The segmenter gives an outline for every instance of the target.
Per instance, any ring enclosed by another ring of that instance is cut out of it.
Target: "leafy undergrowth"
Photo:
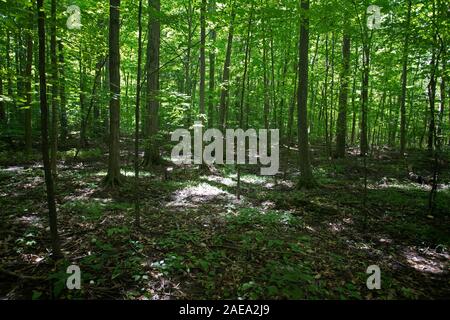
[[[444,163],[435,209],[432,214],[427,210],[430,185],[409,181],[405,167],[411,165],[422,175],[430,174],[427,158],[419,153],[411,154],[407,164],[386,152],[383,159],[376,155],[367,162],[368,190],[363,189],[364,168],[361,159],[354,157],[337,161],[323,156],[318,146],[315,150],[314,174],[320,186],[311,190],[296,189],[295,158],[291,159],[285,179],[258,176],[252,167],[245,168],[241,181],[243,199],[236,199],[236,175],[233,167],[220,167],[215,175],[192,167],[175,168],[166,181],[162,168],[144,171],[141,178],[141,206],[142,230],[134,229],[134,193],[132,168],[123,167],[124,185],[117,191],[103,190],[101,181],[105,174],[104,156],[100,149],[84,151],[73,161],[73,149],[65,152],[59,165],[57,196],[60,235],[65,258],[55,265],[50,258],[44,183],[41,166],[32,157],[20,164],[4,166],[0,171],[1,195],[0,234],[0,297],[9,299],[18,298],[48,299],[53,298],[80,299],[124,298],[129,299],[391,299],[450,298],[449,257],[448,250],[450,242],[448,171],[448,163]],[[66,290],[67,266],[77,264],[83,273],[81,290]],[[376,264],[381,268],[382,290],[369,291],[366,286],[366,268]]]

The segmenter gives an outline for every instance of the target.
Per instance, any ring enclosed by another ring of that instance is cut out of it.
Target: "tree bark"
[[[406,24],[406,32],[403,51],[403,56],[402,81],[400,103],[401,120],[400,129],[400,154],[404,155],[406,147],[406,95],[407,79],[408,63],[409,41],[410,33],[409,31],[411,15],[411,0],[408,0],[408,8]]]
[[[120,126],[120,59],[119,42],[120,22],[119,20],[120,0],[110,0],[110,11],[109,34],[109,60],[110,92],[109,111],[110,115],[109,128],[110,133],[109,142],[109,152],[108,173],[105,179],[106,184],[113,188],[121,184],[120,167],[120,148],[119,144]]]
[[[160,11],[160,0],[149,0],[148,4],[151,9],[148,24],[148,33],[149,37],[147,49],[147,112],[148,116],[147,141],[144,162],[144,166],[149,166],[161,163],[158,145],[157,136],[159,128],[159,123],[158,119],[159,113],[159,73],[160,61],[159,57],[160,51],[160,23],[158,15]]]
[[[227,45],[226,55],[223,72],[222,81],[222,86],[220,100],[220,125],[223,131],[225,130],[226,126],[226,115],[227,111],[226,102],[228,96],[229,88],[230,66],[231,60],[231,56],[233,40],[234,29],[235,11],[233,6],[231,13],[231,16],[228,36]]]
[[[28,31],[26,38],[27,52],[26,56],[27,56],[26,62],[25,77],[26,104],[27,108],[25,110],[24,120],[25,124],[25,149],[26,153],[30,153],[32,146],[32,110],[31,106],[32,100],[32,74],[33,52],[33,42],[31,30]]]
[[[208,127],[211,128],[214,126],[214,108],[215,108],[214,104],[215,98],[214,100],[215,94],[215,50],[216,32],[214,27],[210,31],[211,49],[209,55],[209,90],[208,103]],[[209,13],[214,15],[216,6],[215,4],[215,0],[210,0],[209,5]]]
[[[49,219],[50,231],[53,255],[56,259],[62,256],[61,252],[57,226],[57,215],[55,198],[53,177],[51,171],[49,155],[48,134],[48,111],[47,96],[46,65],[46,55],[45,44],[46,40],[45,27],[45,13],[43,5],[43,0],[37,0],[38,20],[39,48],[39,68],[40,90],[41,127],[42,143],[42,151],[45,180],[47,192],[47,198],[49,213]]]
[[[65,67],[64,50],[63,52],[64,46],[62,40],[58,41],[59,66],[60,86],[59,84],[60,107],[60,121],[61,127],[60,140],[63,144],[67,138],[68,134],[68,125],[66,107],[67,99],[66,101],[65,78]]]
[[[347,130],[347,112],[348,90],[349,80],[350,58],[351,39],[349,34],[345,31],[343,36],[342,51],[342,55],[343,63],[341,77],[341,85],[339,99],[339,110],[337,124],[336,156],[339,158],[345,157],[345,153]]]
[[[299,61],[298,71],[299,77],[298,96],[297,94],[298,104],[298,120],[299,142],[299,148],[300,180],[299,186],[308,188],[315,184],[310,163],[310,152],[308,132],[308,112],[307,108],[308,82],[308,72],[309,30],[309,0],[301,0],[301,6],[302,12],[300,26]]]
[[[201,23],[200,48],[200,86],[199,103],[200,119],[203,123],[203,118],[205,114],[205,88],[206,68],[205,53],[206,31],[206,7],[207,5],[206,0],[202,0],[201,4],[200,25]]]
[[[56,178],[57,172],[57,167],[56,162],[57,158],[58,118],[58,76],[57,53],[56,30],[56,0],[51,0],[51,11],[50,44],[51,71],[52,85],[52,90],[51,97],[52,95],[51,106],[51,131],[50,142],[51,164],[51,169],[52,173]]]
[[[134,149],[135,147],[134,159],[135,181],[135,224],[138,228],[140,225],[140,202],[139,179],[139,152],[140,118],[141,84],[142,68],[141,70],[142,58],[142,0],[139,0],[138,19],[138,59],[136,91],[135,123],[135,142]]]

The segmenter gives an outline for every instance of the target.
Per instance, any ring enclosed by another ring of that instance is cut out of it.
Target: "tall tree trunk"
[[[148,129],[147,143],[145,153],[144,165],[148,166],[160,163],[161,162],[159,151],[157,137],[159,125],[158,121],[159,111],[159,73],[160,61],[159,57],[160,49],[160,23],[158,15],[160,11],[160,0],[149,0],[148,4],[150,9],[152,7],[153,16],[149,16],[148,29],[148,33],[149,37],[147,49],[147,97]]]
[[[252,7],[248,22],[245,53],[244,68],[243,77],[242,75],[241,93],[239,107],[239,127],[243,129],[244,123],[244,107],[245,87],[247,74],[248,70],[248,66],[251,50],[250,40],[251,34],[251,30],[253,15],[253,5]],[[237,199],[240,200],[241,196],[241,167],[238,163],[237,168]]]
[[[79,92],[80,114],[81,122],[80,129],[80,146],[81,148],[85,148],[87,144],[86,137],[86,130],[84,118],[85,118],[85,104],[84,81],[83,76],[84,78],[83,62],[82,41],[80,38],[79,59]]]
[[[328,39],[329,37],[327,32],[325,42],[325,77],[323,87],[323,92],[322,97],[323,107],[325,118],[324,128],[325,130],[325,142],[327,150],[328,152],[329,148],[328,143],[329,139],[328,112],[328,84],[329,68],[330,64],[329,63],[329,50]]]
[[[109,132],[110,130],[109,145],[109,152],[108,173],[105,179],[105,183],[109,186],[113,188],[121,184],[120,169],[120,147],[119,143],[120,127],[120,60],[119,41],[120,23],[119,19],[120,15],[120,0],[110,0],[110,11],[109,34],[109,65],[110,87],[110,99],[109,103],[110,121]]]
[[[40,89],[41,128],[42,142],[42,151],[45,179],[47,194],[47,198],[49,213],[49,220],[51,240],[53,254],[56,259],[62,256],[59,239],[57,225],[57,215],[55,198],[53,177],[51,171],[49,155],[48,134],[48,111],[47,96],[46,65],[46,55],[45,44],[46,40],[45,27],[45,13],[43,5],[43,0],[37,0],[38,20],[39,50],[39,67]]]
[[[310,187],[315,185],[310,162],[310,152],[308,132],[308,113],[307,109],[308,81],[308,67],[309,63],[308,59],[309,43],[309,0],[301,0],[301,4],[302,12],[300,26],[299,61],[299,68],[298,72],[299,76],[299,83],[297,99],[298,99],[298,120],[299,142],[300,186],[303,187]]]
[[[142,0],[139,0],[138,19],[138,58],[136,92],[135,122],[135,142],[134,149],[135,147],[134,159],[135,181],[135,224],[138,228],[140,225],[140,205],[139,170],[139,152],[140,118],[141,84],[142,71],[141,67],[142,61]]]
[[[0,121],[1,123],[5,123],[6,121],[6,114],[5,103],[2,98],[0,101]],[[3,95],[3,75],[0,75],[0,95]]]
[[[363,156],[367,154],[368,150],[368,113],[369,85],[370,63],[370,47],[366,40],[363,45],[363,75],[362,79],[361,102],[361,121],[360,144],[360,154]]]
[[[263,39],[263,81],[264,109],[264,127],[266,130],[269,129],[269,115],[270,111],[269,90],[269,82],[267,72],[267,55],[266,32],[265,23],[267,22],[263,22],[263,34],[264,32]]]
[[[349,79],[350,59],[351,39],[349,33],[345,31],[343,36],[342,49],[342,55],[343,63],[341,75],[341,85],[339,97],[339,110],[337,124],[336,156],[342,158],[345,156],[345,152],[347,131],[347,112],[348,90]]]
[[[206,0],[202,0],[201,4],[200,25],[201,23],[200,48],[200,81],[199,106],[200,118],[203,123],[203,118],[205,114],[205,89],[206,67],[205,53],[206,31],[206,8],[207,4]]]
[[[63,52],[64,46],[62,40],[59,40],[58,42],[59,64],[58,62],[59,67],[60,85],[59,84],[60,107],[60,121],[61,127],[60,140],[63,144],[67,138],[68,134],[68,124],[66,106],[67,100],[66,100],[65,77],[65,67],[64,50]]]
[[[57,172],[57,167],[56,163],[57,157],[58,120],[58,76],[57,53],[56,30],[57,19],[56,21],[56,0],[51,0],[51,12],[50,45],[51,68],[52,82],[52,86],[51,115],[51,131],[50,141],[51,163],[51,169],[52,173],[56,178]]]
[[[351,140],[351,145],[355,145],[356,135],[356,123],[357,109],[355,101],[356,99],[356,76],[353,77],[352,92],[351,102],[352,108],[352,124],[350,142]],[[356,75],[359,63],[358,54],[358,46],[355,46],[355,56],[354,69],[354,73],[352,74]]]
[[[407,79],[408,63],[409,41],[410,32],[409,31],[411,15],[411,0],[408,0],[408,7],[406,25],[406,33],[404,42],[403,55],[402,83],[401,89],[400,106],[401,119],[400,130],[400,152],[402,156],[405,153],[406,145],[406,95]]]
[[[226,56],[224,66],[222,80],[222,86],[220,100],[220,105],[219,109],[220,113],[220,125],[223,131],[225,130],[226,126],[226,118],[227,108],[226,106],[229,89],[230,66],[231,60],[231,56],[233,40],[234,29],[235,11],[233,6],[231,13],[230,25],[229,30],[227,44]]]
[[[32,100],[32,73],[33,51],[33,44],[32,33],[30,29],[26,36],[27,54],[26,53],[27,58],[26,61],[25,78],[26,104],[25,115],[24,119],[25,123],[25,147],[26,153],[30,153],[32,146],[32,110],[31,106]]]
[[[336,45],[335,36],[335,32],[332,32],[332,37],[331,64],[331,74],[330,95],[330,110],[329,131],[328,152],[328,156],[331,156],[332,150],[331,151],[334,133],[333,135],[334,117],[334,105],[335,97],[334,93],[335,79],[335,49]]]
[[[189,98],[189,106],[187,112],[187,116],[186,120],[188,128],[190,126],[192,121],[191,117],[193,100],[192,97],[193,95],[192,84],[191,65],[192,39],[194,31],[193,30],[193,15],[192,0],[188,0],[188,5],[186,9],[187,16],[188,22],[188,32],[187,47],[185,61],[185,80],[184,89],[185,93]]]
[[[208,127],[211,128],[214,126],[214,117],[215,85],[215,50],[216,32],[214,26],[210,31],[211,48],[209,55],[209,81],[208,112]],[[216,8],[215,0],[209,0],[209,12],[211,15],[215,13],[215,6]]]

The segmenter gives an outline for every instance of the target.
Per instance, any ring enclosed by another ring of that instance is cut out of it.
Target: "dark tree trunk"
[[[234,6],[231,13],[230,26],[228,35],[226,55],[223,72],[222,81],[222,86],[220,100],[220,105],[219,109],[220,113],[220,119],[219,124],[223,131],[226,127],[226,118],[227,108],[226,106],[229,89],[230,66],[231,60],[231,54],[232,50],[234,27],[235,13]]]
[[[147,115],[148,113],[147,130],[147,143],[145,153],[144,165],[149,166],[160,163],[161,159],[160,158],[157,136],[159,128],[159,123],[158,119],[159,113],[159,73],[160,61],[159,57],[160,49],[160,24],[159,17],[154,17],[155,14],[160,12],[160,0],[149,0],[148,6],[152,8],[153,16],[149,16],[148,29],[148,33],[149,37],[147,49]]]
[[[210,30],[211,48],[209,55],[209,81],[208,112],[208,128],[212,128],[214,124],[214,108],[215,108],[214,104],[215,98],[214,100],[215,94],[215,46],[214,48],[216,37],[216,32],[214,28]],[[209,13],[214,15],[215,11],[215,0],[210,0],[209,5]]]
[[[199,106],[200,118],[203,123],[203,118],[205,114],[205,89],[206,67],[205,53],[206,31],[206,7],[207,5],[206,0],[202,0],[201,5],[201,9],[200,22],[201,26],[200,45],[200,81]]]
[[[361,121],[360,144],[360,154],[364,156],[368,151],[368,127],[367,123],[368,119],[368,99],[369,85],[370,63],[370,49],[369,44],[365,42],[363,46],[363,75],[362,79],[361,102]]]
[[[67,138],[68,134],[68,125],[66,107],[67,99],[66,101],[65,80],[65,62],[63,49],[64,47],[62,40],[59,40],[58,45],[59,61],[58,65],[59,65],[60,86],[59,84],[60,107],[60,121],[61,127],[60,140],[63,144]]]
[[[301,15],[300,30],[299,57],[299,68],[298,72],[299,76],[299,83],[297,99],[298,99],[298,120],[299,142],[299,147],[300,181],[299,186],[304,187],[310,187],[315,184],[312,172],[310,160],[310,152],[308,132],[308,113],[307,109],[308,81],[308,67],[309,63],[308,59],[309,43],[309,0],[301,0],[302,16]]]
[[[51,103],[51,131],[50,139],[51,161],[51,168],[52,174],[56,177],[57,172],[56,157],[57,159],[58,118],[58,76],[57,53],[56,30],[56,0],[51,0],[51,12],[50,45],[51,70],[52,86],[52,92],[51,94],[52,98]]]
[[[339,97],[339,110],[337,123],[337,127],[336,156],[342,158],[345,156],[345,152],[347,131],[347,112],[348,90],[349,79],[350,57],[351,40],[350,35],[345,31],[343,37],[342,51],[342,55],[343,63],[341,77],[341,85]]]
[[[119,20],[120,0],[110,0],[110,11],[109,34],[109,65],[110,87],[110,100],[109,104],[110,120],[110,124],[109,129],[110,133],[109,142],[109,152],[108,173],[105,179],[106,184],[113,188],[121,184],[120,167],[120,148],[119,144],[120,128],[120,59],[119,42],[120,22]]]
[[[47,198],[49,213],[49,220],[52,249],[54,257],[58,258],[62,256],[57,227],[57,215],[55,198],[53,177],[51,171],[49,155],[48,130],[48,111],[47,96],[46,65],[46,55],[45,44],[46,40],[45,27],[45,12],[43,6],[43,0],[37,0],[38,20],[39,48],[39,67],[40,89],[41,128],[42,142],[42,151],[45,180],[47,192]]]
[[[140,118],[141,84],[142,68],[141,70],[142,58],[142,0],[139,0],[138,23],[138,59],[136,91],[135,123],[135,142],[134,149],[135,147],[134,159],[135,181],[135,224],[138,228],[140,225],[140,208],[139,173],[139,150]]]
[[[26,62],[25,77],[26,104],[24,119],[25,125],[25,151],[30,154],[32,146],[32,110],[31,106],[32,100],[32,74],[33,52],[33,42],[31,30],[28,31],[26,38],[27,52],[26,56],[27,56]]]
[[[406,145],[406,94],[407,80],[408,62],[409,40],[409,35],[410,35],[409,31],[411,15],[411,0],[408,0],[408,8],[406,26],[406,32],[403,51],[403,58],[402,81],[400,103],[401,122],[400,127],[400,152],[402,156],[405,153]]]

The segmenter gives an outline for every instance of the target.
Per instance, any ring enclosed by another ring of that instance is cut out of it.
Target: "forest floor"
[[[56,264],[50,259],[45,189],[42,169],[38,154],[27,157],[18,152],[1,152],[0,160],[0,299],[46,299],[50,298],[91,299],[424,299],[450,298],[449,254],[450,238],[450,170],[448,150],[440,166],[440,183],[434,213],[428,211],[429,184],[409,180],[408,166],[423,177],[430,176],[433,162],[423,151],[411,152],[406,161],[387,148],[380,149],[367,159],[368,189],[364,189],[364,167],[362,158],[351,154],[344,160],[329,159],[323,147],[313,146],[313,165],[318,187],[309,191],[296,188],[297,170],[295,151],[290,154],[286,179],[259,176],[257,167],[244,167],[242,177],[242,199],[236,199],[236,175],[233,167],[223,166],[211,173],[192,166],[175,167],[166,179],[163,166],[142,172],[140,184],[142,230],[134,229],[134,192],[131,141],[123,141],[122,157],[124,185],[116,191],[102,189],[102,180],[106,173],[107,148],[103,146],[81,151],[77,160],[73,160],[74,148],[60,153],[56,189],[60,237],[65,258]],[[76,264],[81,267],[82,289],[69,291],[65,288],[67,265]],[[366,286],[366,268],[377,264],[381,270],[381,290],[368,290]]]

